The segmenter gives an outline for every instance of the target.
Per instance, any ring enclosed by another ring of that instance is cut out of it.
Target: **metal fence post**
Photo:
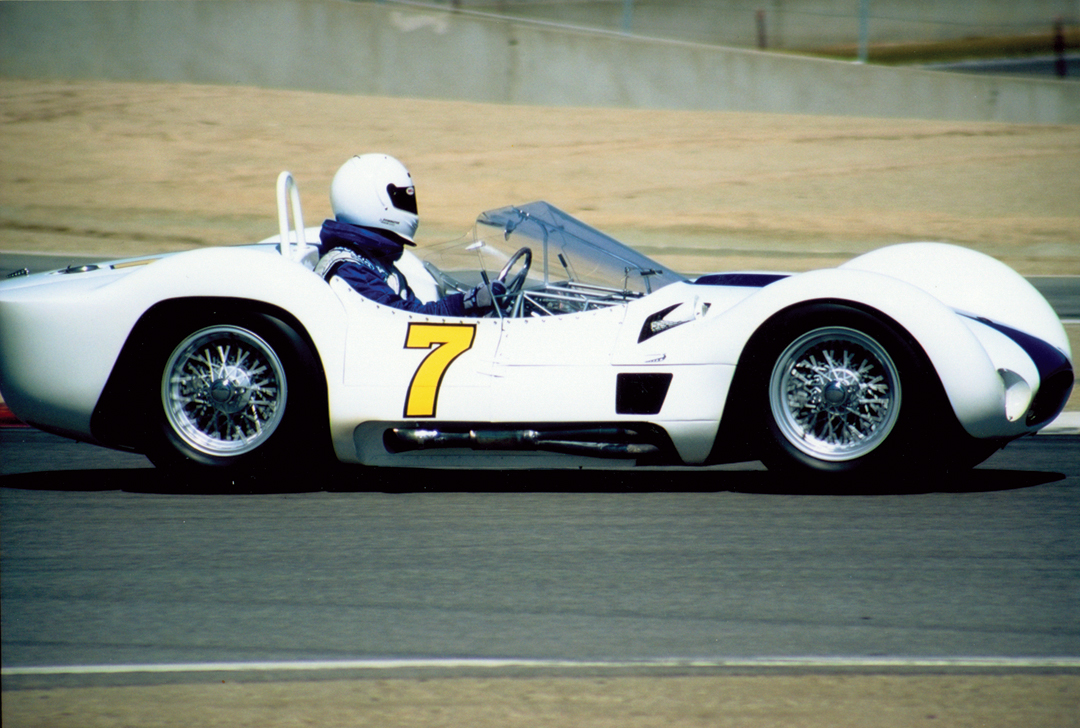
[[[859,15],[858,61],[861,63],[866,63],[868,59],[868,28],[869,0],[860,0]]]

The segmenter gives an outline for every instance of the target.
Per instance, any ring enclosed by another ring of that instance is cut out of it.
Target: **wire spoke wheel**
[[[276,352],[265,340],[247,329],[234,326],[215,326],[195,332],[183,340],[169,357],[162,376],[161,395],[167,423],[179,438],[196,451],[215,457],[234,457],[253,451],[268,440],[283,419],[288,395],[284,364]]]
[[[788,346],[776,361],[769,383],[769,404],[774,422],[783,438],[793,447],[814,459],[835,463],[851,461],[868,455],[886,440],[897,421],[901,404],[901,392],[899,370],[892,357],[876,340],[857,330],[844,327],[827,327],[812,330],[800,336]]]

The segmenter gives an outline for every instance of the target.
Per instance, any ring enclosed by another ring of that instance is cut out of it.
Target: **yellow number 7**
[[[475,334],[475,324],[440,324],[410,323],[405,344],[406,349],[427,349],[435,347],[423,360],[414,375],[408,391],[404,412],[405,417],[434,417],[439,388],[444,374],[452,362],[473,345]]]

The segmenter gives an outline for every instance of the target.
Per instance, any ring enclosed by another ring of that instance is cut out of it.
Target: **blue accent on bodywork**
[[[701,285],[744,287],[763,287],[790,276],[786,274],[758,273],[717,273],[702,276],[693,281],[694,284]]]
[[[1023,349],[1036,365],[1040,376],[1041,384],[1029,411],[1029,424],[1040,424],[1055,418],[1063,409],[1070,395],[1074,382],[1074,371],[1071,363],[1065,354],[1050,344],[1036,337],[1008,326],[977,316],[967,316],[1007,336]]]

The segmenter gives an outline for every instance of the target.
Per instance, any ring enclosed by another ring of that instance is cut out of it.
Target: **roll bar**
[[[300,262],[305,254],[306,244],[304,233],[304,225],[298,188],[291,173],[287,171],[281,171],[277,181],[277,196],[280,237],[280,250],[283,256],[291,260]],[[295,236],[290,235],[289,227],[290,217],[290,201],[293,221],[295,228]],[[295,251],[292,243],[293,236],[295,239]]]

